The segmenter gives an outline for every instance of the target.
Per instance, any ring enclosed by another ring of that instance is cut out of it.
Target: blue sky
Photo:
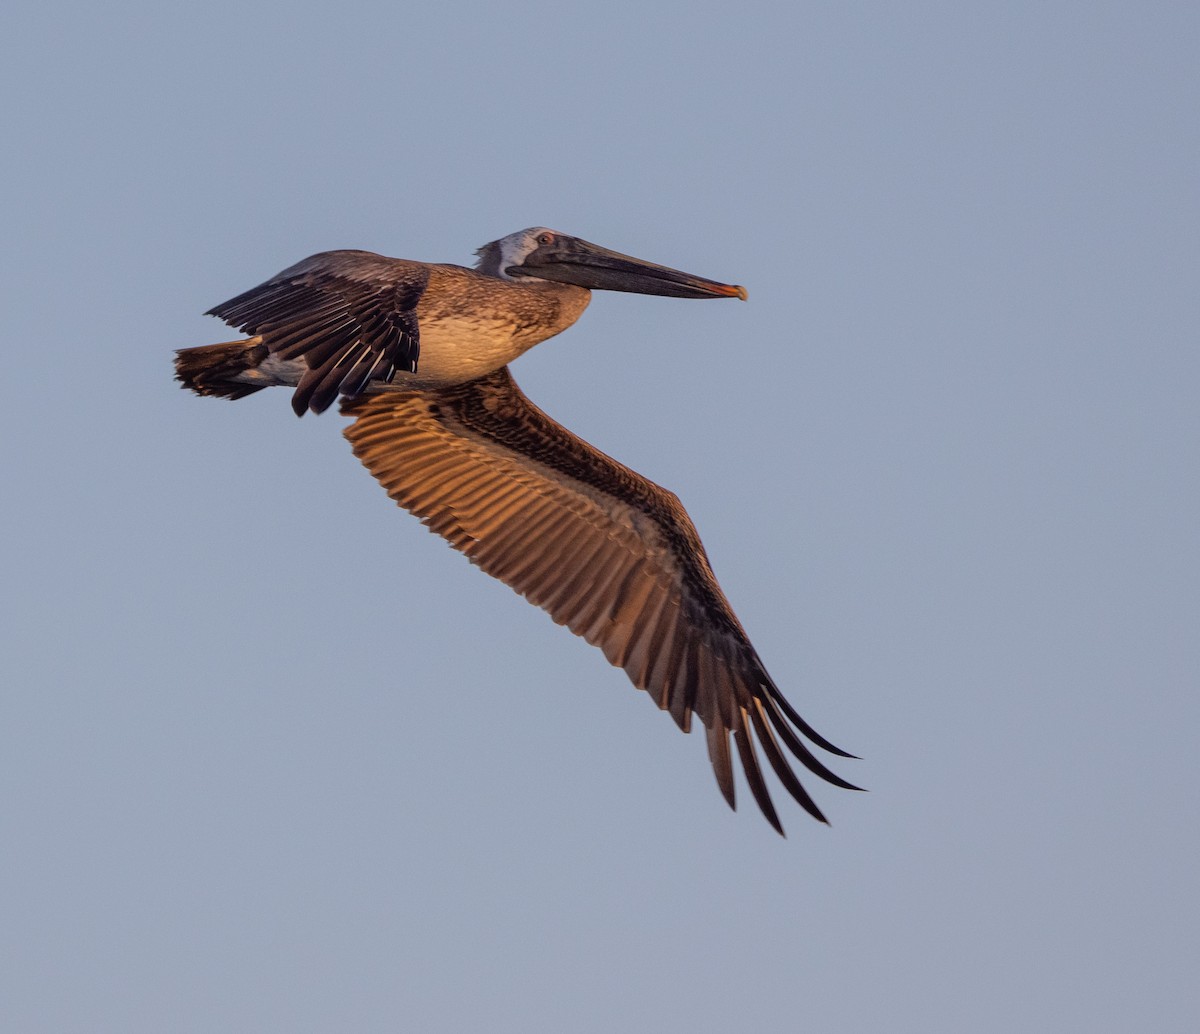
[[[0,1026],[12,1031],[640,1030],[1193,1031],[1199,1022],[1195,731],[1200,720],[1200,489],[1197,9],[1187,4],[632,4],[16,6],[0,39],[7,397],[0,413],[6,491],[0,710]],[[578,326],[519,360],[513,371],[528,395],[571,429],[682,496],[724,587],[776,681],[819,730],[864,759],[838,768],[870,794],[813,786],[833,828],[815,825],[777,793],[789,839],[779,840],[747,801],[734,816],[718,796],[699,736],[684,737],[616,669],[398,511],[350,454],[335,414],[296,421],[282,392],[230,404],[187,396],[171,382],[171,351],[232,336],[202,312],[314,251],[354,246],[405,257],[468,263],[480,243],[536,223],[750,289],[748,305],[599,294]]]

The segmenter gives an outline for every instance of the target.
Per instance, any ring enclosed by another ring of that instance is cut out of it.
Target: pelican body
[[[176,377],[195,393],[236,399],[273,385],[292,386],[295,413],[322,412],[340,397],[343,412],[355,421],[344,431],[355,453],[394,499],[471,560],[601,650],[687,732],[694,713],[702,722],[719,788],[731,807],[736,804],[730,739],[757,804],[776,831],[784,832],[762,775],[755,743],[792,797],[816,819],[827,820],[794,773],[779,742],[808,770],[841,788],[858,789],[826,768],[800,737],[842,757],[852,757],[813,731],[772,682],[715,579],[697,532],[677,497],[592,447],[536,408],[516,386],[507,365],[535,345],[563,331],[580,317],[594,288],[686,298],[746,298],[745,289],[640,260],[537,226],[484,245],[476,268],[393,259],[360,250],[316,254],[209,311],[249,336],[238,341],[178,351]]]

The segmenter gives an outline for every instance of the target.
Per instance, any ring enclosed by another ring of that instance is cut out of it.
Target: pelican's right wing
[[[800,733],[825,750],[850,757],[814,732],[791,707],[769,677],[716,582],[694,526],[676,497],[568,432],[529,402],[505,368],[478,380],[430,392],[386,392],[344,401],[343,412],[355,419],[345,432],[356,454],[394,499],[481,567],[601,650],[687,732],[694,712],[706,727],[709,753],[721,791],[732,808],[735,802],[730,743],[731,734],[752,794],[769,822],[782,833],[756,754],[755,740],[787,791],[816,819],[826,820],[792,770],[779,739],[807,769],[839,787],[855,788],[827,769],[800,739]]]

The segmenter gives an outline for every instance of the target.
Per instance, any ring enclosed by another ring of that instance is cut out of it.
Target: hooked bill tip
[[[739,285],[718,284],[714,290],[717,294],[728,297],[735,297],[743,301],[747,300],[747,289]]]

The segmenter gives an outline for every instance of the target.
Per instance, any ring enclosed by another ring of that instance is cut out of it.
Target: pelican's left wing
[[[291,400],[298,416],[310,409],[319,414],[341,394],[352,395],[365,391],[372,382],[391,383],[398,370],[416,372],[419,353],[419,330],[416,309],[428,283],[428,268],[425,264],[390,258],[363,251],[347,250],[314,254],[267,281],[215,307],[207,312],[260,339],[272,357],[282,360],[303,360],[307,368]]]
[[[709,753],[720,789],[732,808],[735,804],[730,735],[754,797],[770,824],[783,833],[757,759],[755,740],[786,789],[815,819],[826,820],[792,770],[779,741],[810,771],[841,787],[855,788],[826,768],[800,739],[800,733],[824,749],[848,758],[803,721],[772,682],[718,586],[693,525],[676,497],[571,434],[528,401],[505,368],[478,380],[429,392],[389,392],[343,401],[343,412],[355,419],[345,432],[356,454],[394,499],[477,564],[601,650],[687,732],[694,712],[706,727]]]

